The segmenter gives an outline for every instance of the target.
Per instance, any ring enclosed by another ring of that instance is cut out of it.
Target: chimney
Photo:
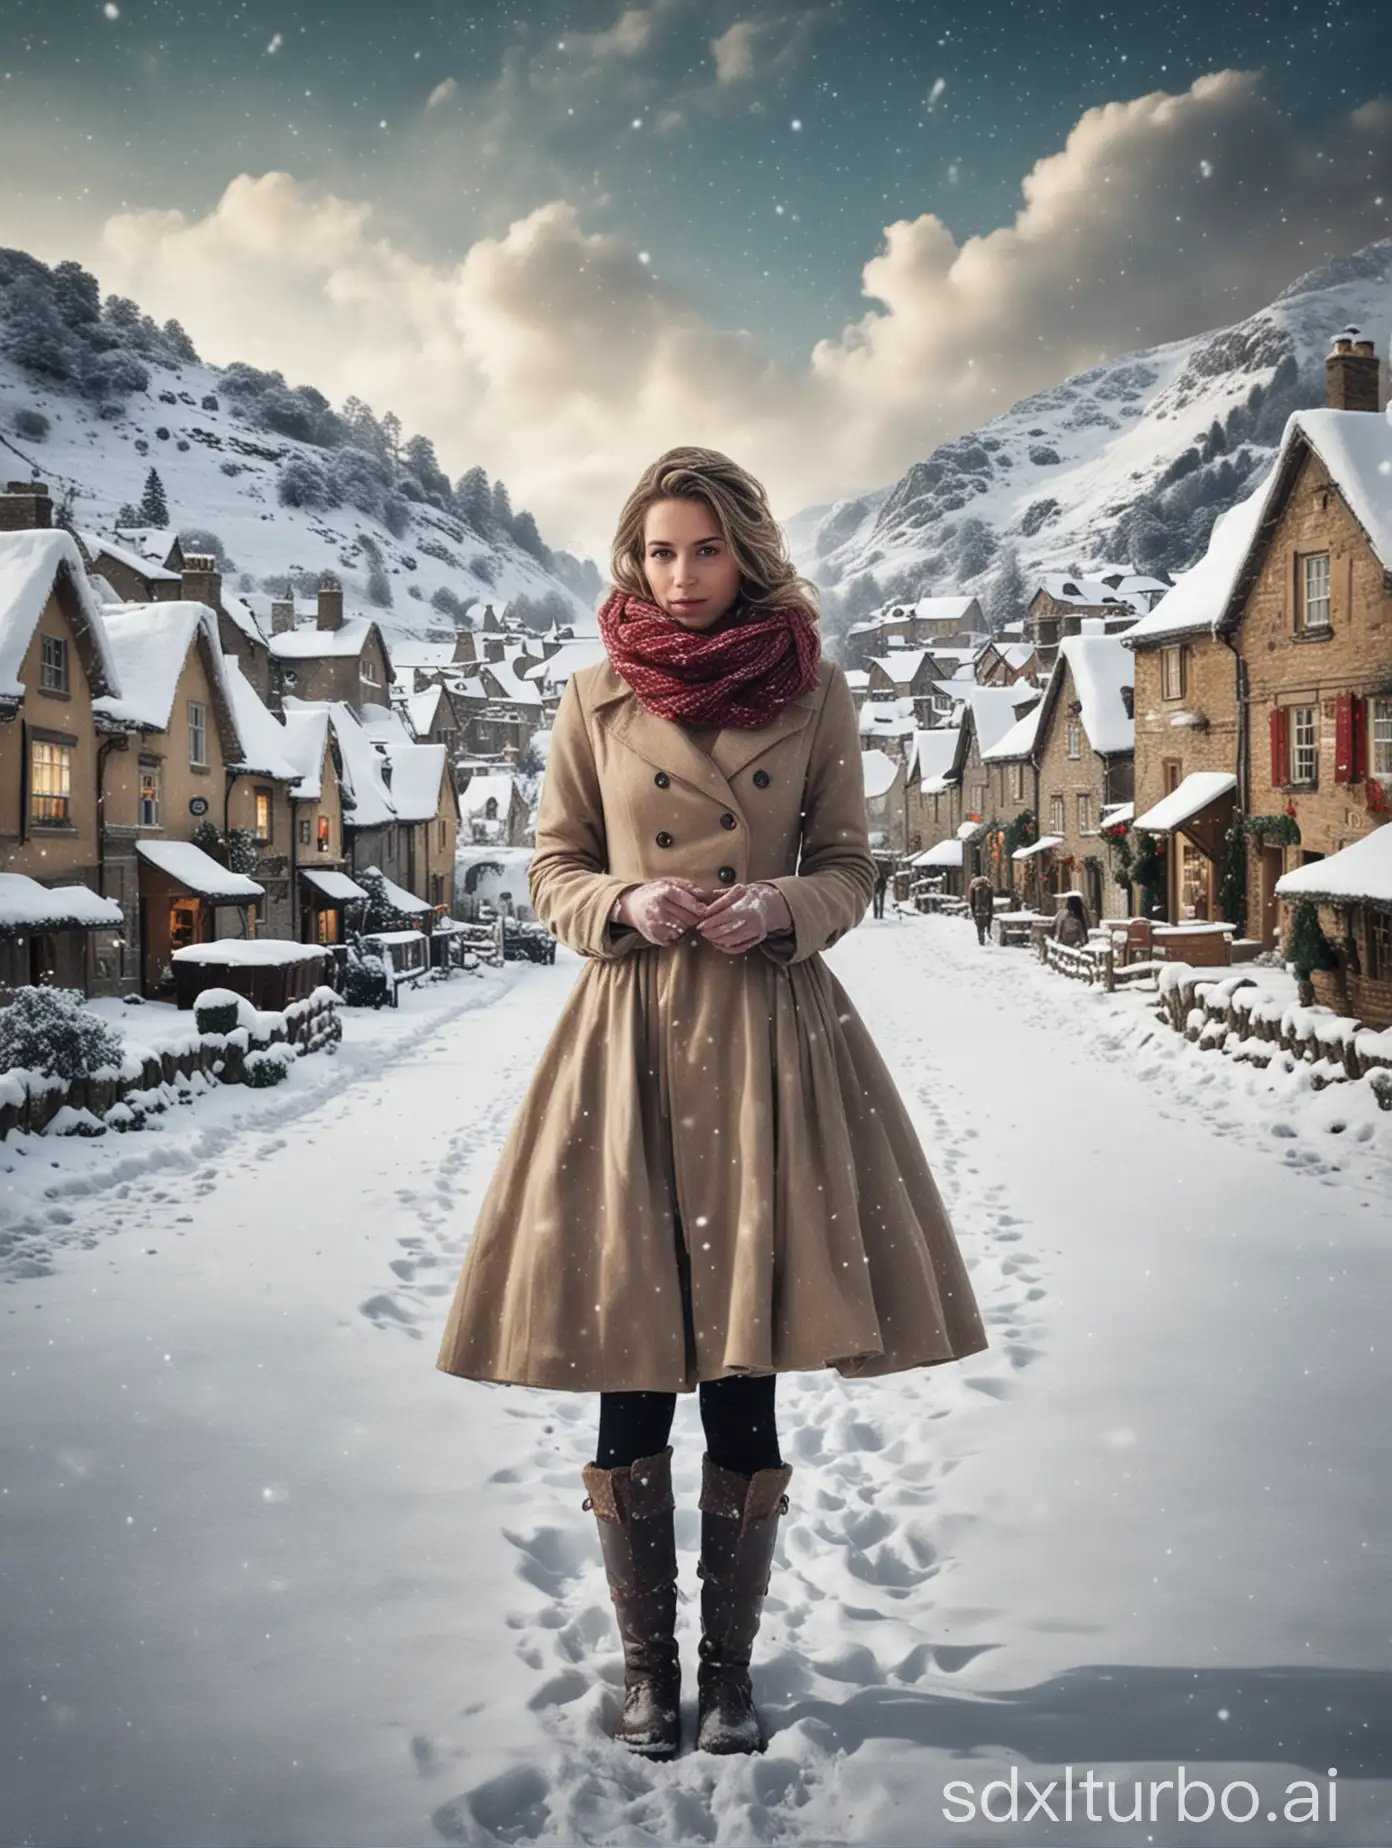
[[[295,604],[293,598],[271,600],[270,609],[271,628],[273,634],[281,634],[294,629],[296,623]]]
[[[343,592],[339,580],[326,572],[321,578],[317,594],[317,629],[336,631],[343,626]]]
[[[1373,341],[1359,338],[1359,328],[1350,324],[1335,339],[1326,360],[1327,408],[1348,411],[1379,411],[1380,364]]]
[[[16,531],[52,528],[52,502],[47,484],[36,480],[7,482],[0,498],[0,531]]]
[[[203,603],[216,611],[221,609],[221,577],[215,557],[205,554],[184,554],[181,591],[183,600]]]

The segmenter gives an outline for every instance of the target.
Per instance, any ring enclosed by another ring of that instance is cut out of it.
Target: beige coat
[[[874,891],[856,712],[843,669],[823,657],[816,685],[760,730],[723,729],[705,754],[679,724],[651,715],[606,660],[572,673],[558,708],[545,774],[528,885],[535,910],[557,938],[587,960],[561,1009],[481,1204],[435,1364],[460,1377],[578,1390],[686,1390],[720,1376],[835,1367],[845,1377],[869,1377],[960,1358],[989,1345],[962,1259],[928,1164],[891,1076],[852,1004],[820,953],[861,921]],[[667,873],[686,875],[708,888],[769,878],[786,894],[795,930],[733,957],[692,934],[662,947],[608,922],[618,892]]]

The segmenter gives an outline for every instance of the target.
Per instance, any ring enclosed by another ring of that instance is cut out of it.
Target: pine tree
[[[402,427],[400,419],[392,412],[388,412],[380,420],[379,425],[387,457],[395,466],[399,465]]]
[[[492,492],[492,522],[499,531],[512,535],[514,518],[509,491],[504,482],[500,479],[494,482]]]
[[[533,515],[525,509],[517,514],[513,530],[514,537],[520,548],[543,564],[548,564],[550,555],[541,538]]]
[[[458,479],[454,492],[455,507],[460,517],[477,533],[483,535],[490,530],[492,518],[492,497],[487,474],[481,466],[474,466]]]
[[[1022,617],[1028,600],[1028,588],[1016,549],[1012,546],[1004,549],[988,595],[987,612],[993,634],[998,634],[1006,624]]]
[[[138,510],[138,523],[144,526],[163,528],[169,524],[169,512],[164,488],[157,470],[152,467],[148,472]]]

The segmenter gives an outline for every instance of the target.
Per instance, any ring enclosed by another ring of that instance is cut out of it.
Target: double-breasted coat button
[[[735,816],[729,812],[724,812],[720,818],[722,827],[728,829],[732,829],[737,826],[737,821]]]
[[[669,832],[664,830],[657,833],[656,837],[656,843],[659,847],[666,848],[670,847],[673,843],[673,835]]]
[[[736,869],[730,865],[722,865],[718,870],[717,876],[720,883],[729,885],[736,880]]]
[[[659,787],[664,788],[668,787],[670,782],[670,776],[664,771],[660,770],[655,773],[654,780],[655,784]]]
[[[757,787],[764,788],[768,786],[770,781],[769,773],[765,770],[761,768],[754,771],[752,780]]]

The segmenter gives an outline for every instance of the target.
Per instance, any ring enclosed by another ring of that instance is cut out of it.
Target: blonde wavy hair
[[[820,621],[818,586],[798,574],[788,555],[785,539],[771,512],[766,491],[756,478],[721,452],[691,445],[668,450],[646,469],[622,509],[611,550],[611,586],[654,602],[644,565],[646,515],[653,503],[667,499],[703,500],[709,504],[740,571],[742,600],[757,610],[800,607],[813,622]]]

